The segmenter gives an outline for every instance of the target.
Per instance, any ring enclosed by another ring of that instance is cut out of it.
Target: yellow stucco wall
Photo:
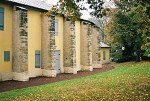
[[[54,18],[58,20],[58,36],[55,36],[55,40],[56,48],[55,50],[60,50],[60,62],[61,72],[64,72],[63,65],[63,17],[59,16],[57,16]]]
[[[0,2],[0,7],[3,7],[4,9],[4,30],[0,30],[0,72],[8,72],[12,71],[12,7],[7,5],[1,4]],[[10,61],[6,62],[4,62],[4,51],[10,51]]]
[[[75,23],[75,27],[76,39],[76,65],[79,71],[81,69],[80,65],[81,67],[80,54],[80,21],[76,21]]]
[[[31,10],[29,8],[28,13],[28,70],[33,70],[38,68],[35,68],[35,50],[40,50],[41,52],[41,18],[40,13],[39,11]]]
[[[106,51],[106,60],[110,60],[110,48],[101,48],[100,51],[101,62],[103,59],[103,51]]]

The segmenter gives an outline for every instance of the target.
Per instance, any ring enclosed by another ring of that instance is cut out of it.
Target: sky
[[[58,0],[46,0],[49,2],[47,3],[53,4],[57,4]]]

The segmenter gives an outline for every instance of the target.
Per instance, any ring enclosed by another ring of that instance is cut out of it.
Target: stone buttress
[[[84,71],[93,71],[92,62],[92,31],[91,24],[87,22],[83,21],[81,23],[81,70]]]
[[[12,40],[13,40],[12,45],[12,49],[13,53],[12,51],[13,64],[12,62],[13,66],[13,78],[14,80],[23,81],[27,81],[29,80],[28,71],[27,73],[28,69],[28,10],[24,8],[16,6],[14,6],[13,9],[13,35]]]
[[[76,61],[76,43],[75,28],[75,23],[74,21],[70,21],[70,19],[66,19],[68,18],[64,19],[64,45],[63,43],[64,47],[63,45],[64,49],[64,57],[63,61],[64,71],[66,73],[70,73],[77,74]]]
[[[46,16],[43,15],[42,18],[42,37],[41,35],[42,39],[41,52],[41,65],[43,73],[43,76],[52,77],[56,77],[55,59],[55,47],[56,49],[55,42],[55,16],[48,16],[44,15]]]
[[[102,64],[100,64],[100,38],[101,40],[100,36],[99,31],[98,32],[99,28],[97,26],[93,25],[92,26],[92,62],[93,68],[102,68]]]

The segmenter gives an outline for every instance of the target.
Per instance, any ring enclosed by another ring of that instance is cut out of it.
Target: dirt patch
[[[76,74],[58,74],[57,77],[53,78],[45,77],[40,77],[30,78],[30,80],[28,81],[23,82],[21,81],[16,81],[12,80],[8,81],[1,81],[0,84],[0,92],[3,92],[17,89],[29,87],[43,85],[43,84],[47,84],[61,81],[65,80],[69,80],[71,79],[83,77],[91,75],[96,74],[103,72],[104,72],[114,69],[113,65],[112,67],[111,64],[106,64],[104,65],[102,66],[104,67],[97,69],[92,69],[94,70],[90,72],[88,71],[78,71],[78,73]]]

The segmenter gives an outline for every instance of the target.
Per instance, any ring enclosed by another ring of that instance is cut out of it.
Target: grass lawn
[[[125,100],[132,101],[150,101],[150,62],[141,62],[137,63],[133,62],[126,62],[128,63],[113,64],[116,68],[113,70],[103,73],[90,76],[86,77],[69,80],[67,80],[55,83],[32,87],[16,90],[0,93],[0,101],[61,101],[91,101],[127,101]]]

